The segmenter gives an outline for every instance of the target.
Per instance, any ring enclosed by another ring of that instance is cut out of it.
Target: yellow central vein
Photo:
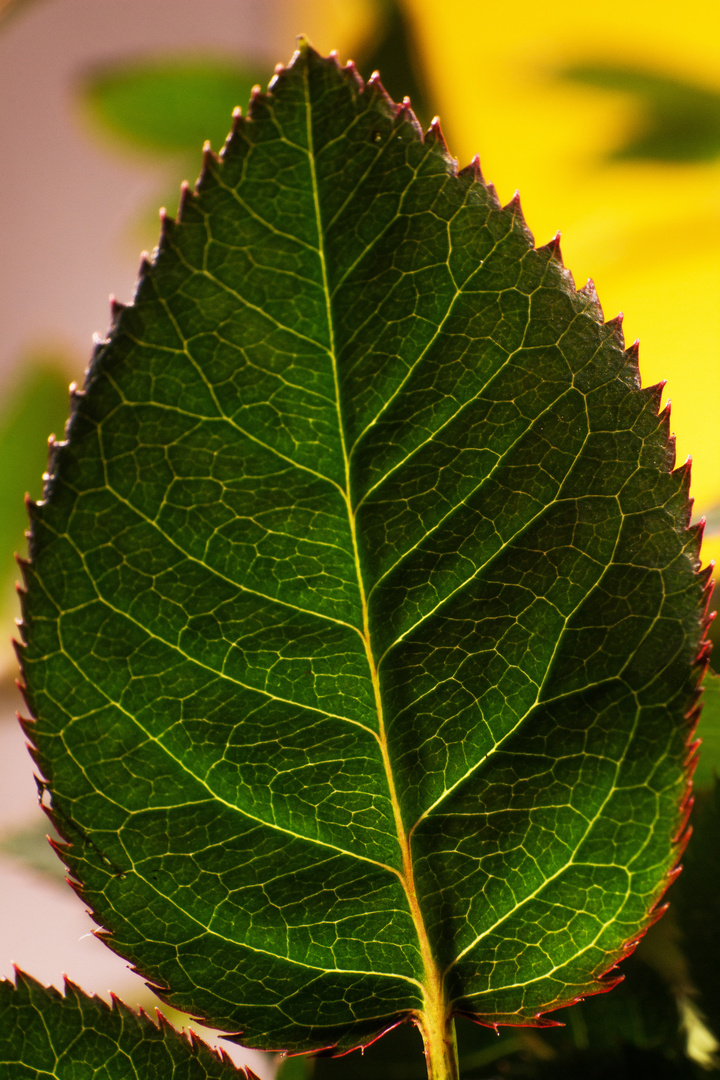
[[[355,512],[352,507],[351,494],[350,461],[346,444],[341,404],[331,299],[324,248],[324,236],[319,201],[319,190],[316,172],[307,65],[303,74],[305,93],[307,148],[318,239],[318,249],[325,298],[329,345],[336,399],[336,407],[339,436],[343,456],[346,485],[345,498],[363,616],[363,638],[377,711],[379,742],[401,855],[402,870],[399,876],[406,895],[422,958],[425,976],[423,987],[426,1018],[422,1030],[437,1023],[446,1011],[443,974],[435,960],[417,896],[409,835],[404,825],[388,750],[378,669],[374,659],[370,631],[368,606],[358,548]]]

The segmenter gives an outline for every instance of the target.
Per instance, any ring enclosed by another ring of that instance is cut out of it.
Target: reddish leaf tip
[[[477,182],[484,183],[484,178],[482,173],[479,155],[475,154],[468,165],[463,168],[459,173],[460,176],[469,176],[473,182]]]

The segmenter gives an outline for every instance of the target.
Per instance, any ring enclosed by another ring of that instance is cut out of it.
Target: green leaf
[[[196,152],[208,138],[216,146],[222,145],[227,131],[227,117],[236,106],[246,101],[260,73],[223,57],[171,57],[121,63],[103,68],[86,76],[81,85],[81,97],[84,105],[95,122],[125,142],[142,149],[168,153]]]
[[[111,1007],[97,997],[89,997],[67,980],[64,996],[53,988],[47,988],[18,970],[15,984],[7,979],[0,982],[0,1074],[8,1080],[119,1080],[159,1080],[248,1080],[255,1075],[249,1070],[237,1070],[224,1054],[217,1054],[193,1036],[188,1038],[180,1034],[160,1016],[158,1027],[143,1013],[136,1014],[115,997]]]
[[[346,1049],[409,1017],[421,1026],[432,1076],[452,1076],[450,1015],[462,1013],[488,1025],[542,1023],[541,1013],[613,985],[602,977],[643,930],[674,865],[686,783],[688,715],[695,702],[705,574],[698,574],[698,529],[689,528],[688,469],[677,469],[658,387],[640,390],[635,351],[624,350],[619,321],[604,322],[592,286],[577,292],[554,243],[536,250],[516,200],[503,210],[475,164],[458,173],[436,125],[423,137],[410,111],[304,45],[237,127],[220,161],[209,154],[197,191],[183,199],[181,223],[167,221],[155,262],[144,265],[134,305],[120,311],[73,408],[67,444],[55,448],[44,502],[34,510],[22,657],[40,767],[51,785],[55,821],[70,845],[63,855],[114,949],[137,965],[171,1002],[263,1049]]]

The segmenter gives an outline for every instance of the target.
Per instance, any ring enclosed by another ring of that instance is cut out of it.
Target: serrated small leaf
[[[97,996],[89,997],[68,980],[64,996],[53,988],[47,988],[23,972],[17,971],[15,982],[0,980],[0,1075],[6,1080],[124,1080],[132,1076],[133,1080],[251,1080],[253,1073],[236,1069],[226,1055],[219,1055],[195,1038],[191,1040],[180,1034],[163,1019],[157,1026],[143,1013],[135,1013],[114,997],[112,1008]]]
[[[600,979],[642,933],[678,855],[706,575],[698,575],[699,532],[689,528],[688,469],[676,470],[659,388],[640,389],[635,350],[625,350],[618,320],[606,323],[591,285],[577,292],[554,243],[536,250],[516,200],[503,209],[475,163],[458,174],[436,125],[423,137],[410,109],[394,106],[382,88],[304,46],[238,124],[220,160],[209,155],[196,193],[185,196],[180,223],[167,222],[156,258],[144,266],[134,305],[118,313],[52,461],[45,501],[33,511],[23,664],[40,767],[51,784],[55,821],[71,846],[62,853],[114,949],[133,961],[172,1003],[264,1049],[349,1049],[410,1016],[433,1047],[444,1045],[448,1016],[463,1013],[483,1023],[543,1023],[541,1013],[613,985]]]

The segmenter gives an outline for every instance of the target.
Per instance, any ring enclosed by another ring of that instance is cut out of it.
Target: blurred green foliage
[[[0,551],[4,552],[5,577],[16,581],[19,573],[11,557],[13,551],[24,553],[25,547],[24,532],[28,524],[23,497],[28,493],[37,500],[42,495],[42,476],[47,464],[47,442],[49,434],[54,433],[61,439],[68,412],[68,380],[61,366],[48,358],[31,361],[26,365],[24,378],[2,404],[0,416]]]
[[[690,977],[699,994],[698,1000],[712,1030],[720,1039],[720,785],[716,777],[710,786],[698,788],[693,816],[693,834],[683,860],[684,868],[671,895],[681,933],[680,943],[688,963]],[[714,717],[714,736],[718,740],[718,712]],[[715,682],[720,684],[720,678],[715,677]]]
[[[710,672],[706,675],[703,685],[703,708],[696,735],[702,742],[694,779],[696,789],[711,787],[717,774],[720,770],[720,675]]]
[[[712,160],[720,154],[720,93],[698,85],[640,69],[602,64],[585,64],[567,68],[562,74],[568,78],[586,85],[634,95],[640,103],[639,121],[635,131],[611,154],[614,160],[640,159],[669,162],[700,162]]]
[[[236,105],[246,109],[253,85],[258,82],[260,69],[246,69],[239,64],[224,58],[177,57],[118,64],[90,73],[82,82],[82,99],[92,119],[101,127],[126,144],[138,149],[169,154],[192,154],[195,161],[199,149],[208,138],[215,149],[222,146],[229,131],[231,114]]]
[[[393,0],[384,0],[380,7],[380,19],[376,35],[359,55],[358,65],[361,75],[366,79],[376,70],[380,72],[383,85],[392,99],[399,103],[406,96],[410,98],[414,112],[423,127],[428,128],[433,115],[426,91],[428,81],[423,70],[413,36],[412,24],[403,6]]]

